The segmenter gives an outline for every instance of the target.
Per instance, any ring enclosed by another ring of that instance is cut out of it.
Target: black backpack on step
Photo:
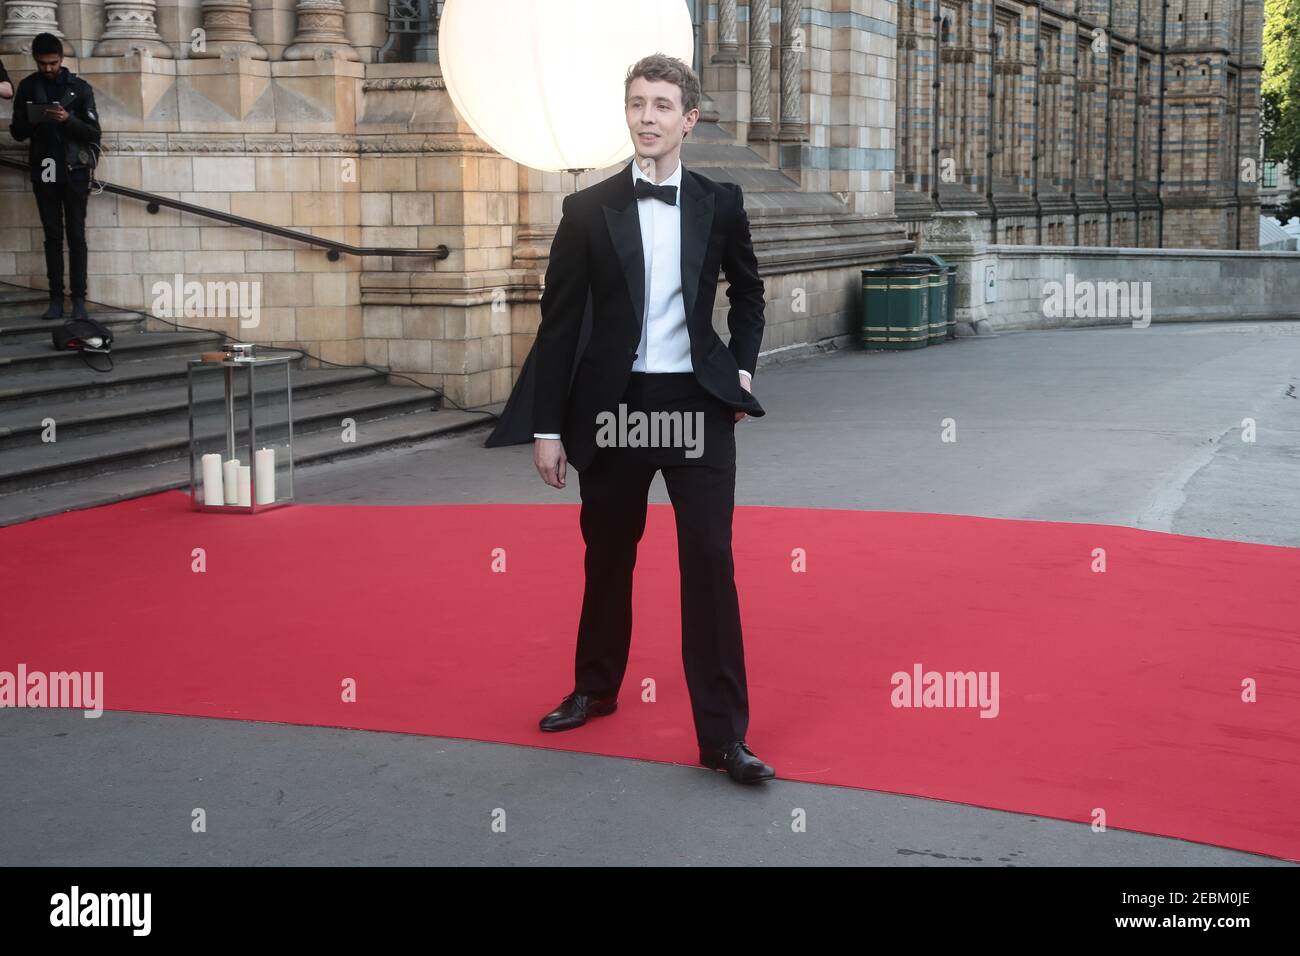
[[[63,351],[74,350],[80,352],[88,367],[98,372],[107,372],[113,369],[111,354],[113,335],[110,329],[93,318],[70,319],[52,331],[53,346],[56,350]],[[89,358],[89,354],[104,354],[108,359],[108,368],[96,368]]]

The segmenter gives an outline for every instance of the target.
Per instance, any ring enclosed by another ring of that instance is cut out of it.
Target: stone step
[[[28,315],[40,315],[49,304],[49,296],[46,291],[25,289],[8,286],[0,288],[0,317],[8,317]],[[70,307],[70,303],[65,297],[65,311]]]
[[[142,314],[103,308],[90,313],[114,329],[113,370],[104,373],[88,366],[79,353],[54,351],[49,338],[57,323],[38,318],[48,300],[44,291],[0,288],[0,525],[189,484],[188,362],[226,341],[220,333],[207,331],[147,331]],[[419,386],[391,385],[385,372],[369,368],[303,368],[304,353],[293,349],[273,349],[289,358],[294,391],[295,458],[299,462],[323,461],[425,439],[492,420],[482,413],[442,410],[440,394]],[[223,376],[212,370],[196,378],[196,442],[204,452],[225,447]],[[284,438],[286,414],[280,376],[270,376],[259,393],[259,443],[276,443]],[[356,441],[343,442],[340,425],[345,418],[356,422]],[[56,422],[58,442],[42,442],[45,418]],[[96,365],[107,365],[104,357],[90,356]],[[236,399],[237,412],[246,411],[246,402]]]
[[[692,131],[691,137],[682,145],[682,160],[693,168],[703,165],[736,169],[768,169],[769,165],[767,159],[748,146],[738,145],[731,141],[721,142],[692,142],[696,131]]]
[[[51,332],[62,325],[63,320],[44,320],[37,314],[0,316],[0,354],[4,354],[3,350],[12,345],[40,343],[52,348]],[[124,311],[90,311],[87,315],[110,328],[116,340],[127,334],[144,331],[145,317],[136,313]],[[66,310],[64,320],[71,317],[70,310]]]
[[[70,399],[81,402],[112,399],[145,391],[184,387],[186,379],[186,363],[172,355],[131,361],[118,361],[111,373],[97,373],[80,363],[61,370],[41,370],[0,375],[0,413]],[[329,368],[309,369],[295,368],[292,373],[295,390],[321,382],[335,390],[386,381],[384,374],[368,368]]]
[[[224,340],[219,332],[148,332],[141,331],[117,336],[113,344],[112,355],[114,363],[148,357],[175,356],[198,358],[201,351],[217,348]],[[78,351],[56,351],[49,341],[0,346],[0,375],[7,377],[13,373],[46,370],[66,370],[74,365],[86,367],[86,362]],[[103,355],[92,355],[89,360],[99,367],[108,368],[108,362]]]
[[[769,218],[794,216],[798,217],[815,218],[819,221],[854,219],[846,201],[833,193],[807,193],[795,191],[751,191],[749,187],[742,185],[745,190],[745,208],[752,225],[756,225]],[[785,229],[787,224],[783,223],[780,228]]]
[[[715,126],[714,131],[719,136],[714,140],[706,139],[692,141],[702,124],[698,124],[682,148],[682,161],[693,170],[717,182],[737,183],[745,190],[747,210],[750,195],[769,192],[787,194],[800,192],[800,183],[769,164],[765,157],[748,146],[736,144],[728,133]],[[846,209],[842,203],[830,211],[843,213]]]
[[[773,193],[785,196],[791,196],[799,192],[798,184],[778,170],[769,168],[750,168],[722,167],[705,164],[695,164],[690,167],[713,181],[739,184],[745,192],[746,207],[748,211],[750,196],[758,196],[765,193]],[[842,202],[836,210],[843,215],[846,210]],[[801,194],[815,197],[823,194]]]
[[[55,324],[55,320],[42,320],[40,317],[48,307],[49,297],[45,291],[0,286],[0,321],[25,318],[50,325]],[[88,313],[97,317],[97,313],[114,313],[118,311],[92,302],[87,302]],[[71,317],[71,299],[64,295],[64,319]],[[137,313],[122,313],[130,314],[142,319],[145,317]]]
[[[707,111],[704,103],[701,107],[701,119],[692,130],[684,145],[692,145],[698,143],[715,143],[734,144],[735,138],[733,134],[725,128],[714,118],[705,116]]]
[[[188,490],[190,480],[188,458],[180,458],[156,464],[138,466],[85,479],[43,485],[38,488],[13,494],[0,495],[0,527],[68,511],[98,506],[178,488]],[[294,462],[296,492],[300,500],[310,487],[310,468],[303,472],[303,466],[318,464],[386,449],[425,442],[490,424],[490,418],[481,413],[442,409],[403,415],[374,422],[358,429],[357,442],[348,444],[342,443],[333,431],[308,434],[296,441]]]
[[[771,165],[765,154],[747,145],[736,142],[734,134],[719,123],[702,121],[696,125],[682,148],[682,160],[694,170],[716,181],[739,184],[744,189],[746,210],[753,225],[757,226],[765,220],[782,220],[790,217],[805,218],[855,219],[846,197],[832,192],[803,192],[798,179]]]
[[[119,470],[187,457],[189,452],[188,426],[181,424],[160,425],[148,422],[124,424],[118,429],[81,435],[70,439],[6,449],[0,460],[0,495],[8,495],[55,482],[89,478]],[[377,420],[404,417],[426,410],[438,400],[428,389],[390,387],[317,396],[293,404],[295,440],[310,433],[324,431],[334,443],[343,444],[340,431],[343,418],[355,419],[358,436]],[[218,405],[195,421],[195,443],[202,452],[223,449],[225,436],[224,414]],[[272,406],[259,426],[259,441],[279,442],[285,433],[283,411]]]
[[[51,391],[43,402],[12,408],[0,404],[0,453],[41,442],[46,418],[55,421],[59,441],[147,424],[160,429],[175,428],[188,432],[188,388],[184,383],[118,394],[110,400],[86,400]],[[441,396],[420,387],[388,386],[384,375],[367,370],[367,376],[333,374],[337,370],[290,368],[295,414],[299,409],[299,403],[315,396],[348,394],[360,409],[387,400],[398,402],[414,400],[419,404],[441,407]],[[224,376],[210,370],[195,381],[195,403],[206,415],[224,406]],[[285,397],[278,374],[273,383],[265,381],[259,394],[258,409],[282,405]],[[246,415],[247,401],[237,396],[235,406],[240,420]]]

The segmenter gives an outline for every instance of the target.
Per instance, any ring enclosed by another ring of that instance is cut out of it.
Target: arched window
[[[437,24],[444,0],[387,0],[387,40],[377,54],[378,62],[438,62]]]

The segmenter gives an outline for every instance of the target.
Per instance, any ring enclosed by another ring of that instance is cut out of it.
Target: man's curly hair
[[[679,59],[656,53],[643,58],[630,68],[625,79],[625,104],[628,97],[632,81],[639,76],[651,81],[668,81],[678,86],[681,92],[682,106],[684,115],[699,107],[702,93],[699,78],[691,67]]]

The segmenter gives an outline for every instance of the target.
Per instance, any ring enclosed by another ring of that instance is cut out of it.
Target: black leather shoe
[[[762,782],[776,777],[774,769],[757,758],[742,739],[723,749],[709,748],[700,748],[700,762],[705,766],[715,770],[724,770],[737,782],[747,784]]]
[[[55,320],[63,318],[63,298],[60,294],[58,297],[51,296],[47,310],[42,314],[41,318],[47,320]]]
[[[86,306],[84,298],[72,298],[72,319],[84,319],[88,318]]]
[[[613,713],[617,708],[617,698],[598,698],[574,692],[567,696],[556,709],[542,718],[539,723],[540,729],[544,731],[562,731],[582,726],[591,717],[605,716]]]

